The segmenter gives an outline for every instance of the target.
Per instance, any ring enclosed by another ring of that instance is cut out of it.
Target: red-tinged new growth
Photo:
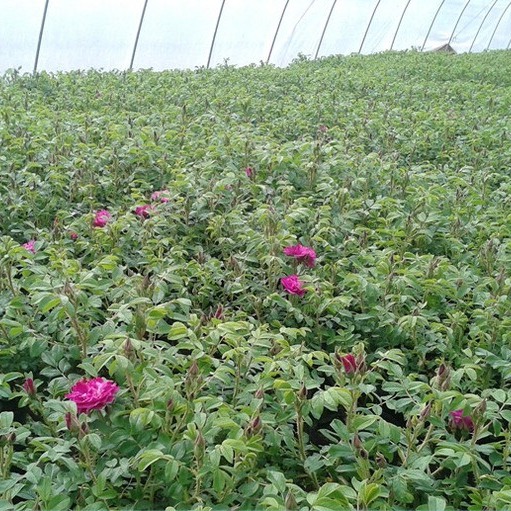
[[[285,255],[295,258],[298,262],[303,263],[308,267],[312,267],[315,265],[316,255],[315,251],[311,248],[300,244],[286,247],[283,251]]]
[[[287,293],[294,295],[302,296],[305,294],[305,290],[303,287],[303,282],[299,279],[298,275],[292,275],[281,278],[281,283]]]
[[[102,228],[106,226],[107,224],[111,219],[111,215],[109,211],[105,210],[100,210],[95,213],[95,217],[93,221],[93,226],[95,227]]]
[[[84,379],[76,383],[72,388],[70,393],[64,397],[76,403],[78,414],[83,413],[89,414],[89,411],[102,409],[114,401],[116,395],[119,390],[118,384],[100,377],[88,380]]]

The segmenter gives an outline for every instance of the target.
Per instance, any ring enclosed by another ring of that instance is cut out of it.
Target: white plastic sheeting
[[[511,44],[511,0],[86,0],[3,0],[0,4],[0,72],[13,68],[21,68],[22,72],[35,70],[58,71],[93,68],[106,70],[151,68],[158,70],[177,68],[212,67],[225,62],[236,65],[267,62],[280,66],[287,65],[301,53],[312,58],[335,54],[366,53],[409,49],[430,50],[448,43],[458,52],[478,52],[490,49],[508,49]]]

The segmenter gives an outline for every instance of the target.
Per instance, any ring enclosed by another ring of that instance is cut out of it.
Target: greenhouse
[[[240,66],[263,63],[286,66],[300,54],[315,58],[336,54],[373,53],[382,51],[415,49],[427,52],[448,44],[457,52],[479,52],[494,49],[509,49],[511,42],[511,2],[504,0],[261,0],[254,2],[242,0],[71,0],[3,0],[0,27],[0,71],[21,67],[23,71],[67,71],[81,69],[192,69],[196,67],[214,67],[225,62]]]
[[[0,22],[0,486],[0,511],[335,511],[339,510],[508,511],[511,507],[511,1],[485,0],[3,0]]]

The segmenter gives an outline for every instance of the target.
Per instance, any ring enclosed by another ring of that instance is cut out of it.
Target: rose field
[[[308,60],[304,55],[284,70],[266,65],[162,72],[82,72],[29,75],[12,70],[0,80],[0,511],[203,510],[329,511],[340,510],[511,510],[511,52],[456,55],[411,52]]]

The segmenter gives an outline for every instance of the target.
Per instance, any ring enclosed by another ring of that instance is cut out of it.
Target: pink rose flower
[[[34,254],[36,253],[35,246],[36,240],[30,240],[22,245],[26,250],[33,253]]]
[[[291,275],[286,277],[281,278],[281,283],[286,291],[290,294],[301,296],[305,295],[305,289],[303,289],[303,282],[298,279],[300,278],[296,275]]]
[[[283,251],[285,255],[293,257],[299,262],[304,263],[307,267],[312,267],[315,265],[316,253],[312,248],[303,246],[300,244],[292,246],[286,247]]]
[[[162,191],[157,191],[152,193],[151,196],[151,200],[154,201],[159,201],[163,203],[167,203],[170,200],[168,196],[169,192],[168,190],[160,190]]]
[[[111,214],[106,210],[101,210],[96,212],[95,217],[93,222],[93,226],[102,228],[105,227],[110,220],[111,218]]]
[[[87,380],[85,379],[77,382],[71,389],[71,392],[64,397],[76,403],[78,413],[88,413],[92,410],[96,409],[98,410],[113,402],[116,394],[119,390],[118,384],[100,377]]]
[[[134,211],[134,214],[140,217],[141,218],[146,219],[150,217],[150,213],[153,208],[150,204],[145,204],[147,205],[137,206]]]
[[[473,431],[474,427],[473,417],[469,415],[463,415],[463,411],[464,410],[461,409],[450,412],[450,428],[455,429]]]

